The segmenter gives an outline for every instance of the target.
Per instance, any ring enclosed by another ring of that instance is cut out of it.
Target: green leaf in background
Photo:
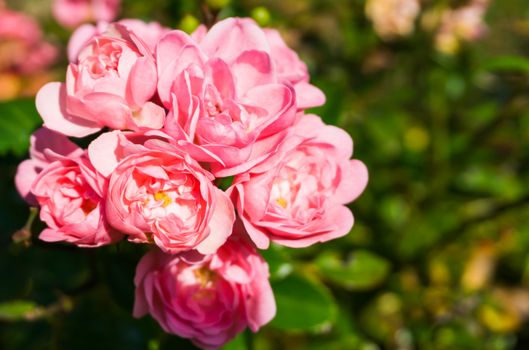
[[[321,254],[316,261],[316,265],[322,275],[331,282],[350,290],[363,290],[370,289],[377,286],[384,281],[388,274],[390,269],[390,264],[384,259],[375,254],[365,250],[356,250],[345,263],[341,258],[338,253],[329,251]]]
[[[15,100],[4,102],[0,102],[0,155],[4,155],[11,152],[18,156],[25,154],[29,146],[29,138],[31,134],[42,121],[41,120],[35,108],[35,103],[33,99],[25,99],[23,100]]]
[[[331,294],[323,285],[310,280],[297,274],[292,274],[284,279],[272,283],[277,305],[277,314],[270,324],[275,328],[292,331],[301,331],[316,330],[324,327],[334,322],[337,311],[337,307]]]
[[[19,300],[13,300],[15,301],[6,302],[0,304],[0,321],[17,321],[26,319],[28,314],[36,310],[37,309],[37,305],[31,301]]]
[[[245,341],[246,332],[243,332],[238,334],[235,338],[228,343],[222,347],[222,350],[247,350],[248,348]]]
[[[269,266],[270,276],[271,280],[280,279],[285,277],[291,273],[293,269],[293,265],[283,247],[272,244],[267,250],[263,250],[260,252],[263,257],[267,262]]]
[[[518,56],[500,56],[488,60],[483,64],[482,68],[487,71],[493,71],[520,72],[529,73],[529,61],[526,57]]]

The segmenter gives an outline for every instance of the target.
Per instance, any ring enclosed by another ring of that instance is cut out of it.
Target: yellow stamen
[[[166,207],[170,204],[172,203],[172,199],[164,192],[160,191],[154,194],[154,199],[157,201],[163,201],[162,207],[163,205],[164,209]]]
[[[206,268],[201,268],[194,270],[194,272],[195,276],[200,283],[202,287],[205,287],[208,283],[213,281],[216,277],[215,273],[212,271]]]
[[[288,204],[288,202],[282,197],[281,197],[277,199],[276,202],[279,205],[283,208],[286,208]]]

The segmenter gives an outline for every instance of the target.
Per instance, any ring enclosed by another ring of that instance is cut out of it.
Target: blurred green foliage
[[[332,242],[298,250],[275,247],[263,253],[270,266],[278,307],[277,318],[256,335],[246,331],[224,348],[233,350],[304,349],[477,349],[528,349],[529,343],[529,196],[529,54],[526,43],[529,32],[529,5],[526,0],[494,1],[487,15],[489,30],[482,42],[465,45],[454,55],[441,54],[434,48],[432,34],[417,28],[411,36],[391,41],[379,40],[365,14],[363,0],[237,0],[207,1],[218,16],[253,16],[260,24],[278,28],[309,66],[313,82],[325,91],[328,104],[314,111],[328,122],[345,128],[355,139],[355,156],[365,162],[370,170],[370,184],[361,198],[351,205],[357,221],[350,235]],[[11,235],[24,225],[29,210],[15,192],[12,180],[17,166],[27,149],[29,134],[39,123],[33,104],[25,100],[0,103],[0,269],[0,349],[194,349],[190,342],[165,334],[150,318],[132,319],[134,267],[146,248],[123,243],[116,246],[90,250],[32,240],[29,245],[11,243]],[[143,0],[124,0],[122,17],[137,17],[192,31],[203,18],[198,1]],[[64,46],[69,34],[50,20],[48,2],[29,0],[7,2],[39,17],[49,37]],[[422,1],[425,7],[455,5],[464,1]]]

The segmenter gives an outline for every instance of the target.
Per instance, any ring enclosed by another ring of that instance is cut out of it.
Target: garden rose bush
[[[94,247],[114,243],[124,238],[131,242],[148,246],[150,250],[137,266],[135,282],[136,287],[135,316],[150,314],[165,331],[190,339],[202,348],[217,349],[247,327],[255,332],[275,316],[275,302],[269,280],[268,266],[256,249],[267,249],[271,242],[298,248],[344,236],[353,226],[353,216],[347,205],[361,194],[367,183],[367,169],[361,161],[352,158],[353,144],[350,136],[339,128],[327,125],[317,116],[304,112],[308,108],[322,105],[325,101],[323,93],[310,83],[307,67],[274,29],[262,29],[251,19],[228,18],[207,29],[201,25],[192,35],[132,19],[82,26],[73,34],[68,49],[69,63],[65,82],[52,82],[41,88],[35,100],[45,127],[33,134],[29,159],[20,164],[16,179],[20,194],[31,204],[39,207],[41,219],[48,226],[39,237],[48,242],[62,241],[82,247]],[[78,146],[67,137],[82,139],[87,149]]]

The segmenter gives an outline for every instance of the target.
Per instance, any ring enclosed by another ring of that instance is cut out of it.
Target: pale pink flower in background
[[[28,84],[24,79],[28,78],[32,81],[42,81],[46,82],[46,79],[40,76],[44,74],[46,69],[55,62],[57,55],[57,51],[56,47],[43,40],[43,36],[40,28],[36,20],[24,14],[6,9],[0,6],[0,100],[14,98],[20,94],[35,94],[32,84]]]
[[[436,48],[440,51],[448,54],[452,54],[458,51],[460,46],[461,42],[469,42],[478,40],[486,33],[487,27],[484,21],[484,17],[488,8],[489,4],[487,0],[473,0],[468,5],[454,9],[448,9],[441,13],[440,25],[435,37],[435,42]]]
[[[134,316],[139,317],[150,314],[166,332],[190,339],[199,346],[205,349],[217,349],[248,327],[255,332],[274,317],[276,309],[273,293],[268,280],[269,274],[267,264],[249,244],[241,240],[230,240],[213,255],[202,256],[192,253],[186,253],[178,255],[166,255],[159,251],[152,251],[142,258],[137,267],[135,279],[136,293],[134,309]]]
[[[181,145],[194,153],[198,149],[207,156],[197,160],[210,162],[213,173],[221,178],[243,172],[272,154],[286,134],[286,129],[292,125],[297,110],[309,106],[321,105],[324,101],[324,96],[318,89],[308,84],[305,66],[273,32],[269,32],[270,40],[267,35],[252,19],[229,18],[216,24],[207,32],[200,30],[190,36],[180,31],[173,31],[164,36],[157,45],[158,91],[162,103],[170,110],[165,129],[171,136],[188,143]],[[297,103],[296,93],[309,92],[300,97],[301,105]],[[281,67],[295,70],[289,75]]]
[[[130,241],[141,243],[154,243],[166,252],[175,253],[195,249],[204,254],[214,253],[226,240],[231,233],[235,216],[233,205],[226,194],[212,183],[213,176],[205,170],[187,154],[163,140],[163,136],[151,135],[145,143],[134,143],[121,132],[110,132],[102,135],[89,146],[90,158],[95,167],[109,179],[106,201],[106,212],[110,224],[127,235]],[[145,136],[130,134],[130,138],[141,139]]]
[[[94,36],[79,52],[77,59],[69,64],[65,83],[54,82],[46,85],[37,94],[36,105],[46,127],[69,136],[82,137],[96,132],[105,126],[115,129],[158,129],[163,126],[165,115],[163,108],[149,101],[155,93],[157,79],[155,61],[148,47],[132,32],[122,25],[116,24],[107,28],[104,34]]]
[[[290,247],[303,247],[341,237],[350,231],[354,222],[352,213],[345,205],[358,197],[367,185],[368,175],[365,165],[357,160],[350,160],[353,150],[352,138],[342,129],[324,124],[319,117],[312,115],[305,115],[300,118],[292,133],[283,143],[276,154],[245,173],[237,176],[231,189],[238,213],[250,237],[259,249],[266,249],[271,241]]]
[[[40,219],[49,226],[41,232],[39,238],[48,242],[64,241],[83,247],[95,247],[112,243],[120,239],[122,235],[109,228],[104,218],[103,198],[105,189],[103,176],[96,172],[88,160],[84,151],[72,143],[65,137],[46,129],[40,129],[32,136],[30,154],[31,158],[21,163],[18,168],[15,183],[20,194],[31,204],[40,207]]]
[[[386,40],[409,35],[414,31],[415,21],[420,11],[420,5],[419,0],[368,0],[365,7],[366,14],[373,23],[376,33],[382,38]]]
[[[43,36],[41,30],[37,21],[25,14],[0,8],[0,71],[11,70],[17,73],[28,74],[34,73],[47,67],[56,59],[57,51],[55,47],[48,43],[43,41]]]
[[[102,21],[109,22],[115,19],[120,9],[121,0],[54,0],[52,7],[52,13],[56,20],[62,25],[69,28],[74,28],[81,24],[88,22],[95,22]]]

